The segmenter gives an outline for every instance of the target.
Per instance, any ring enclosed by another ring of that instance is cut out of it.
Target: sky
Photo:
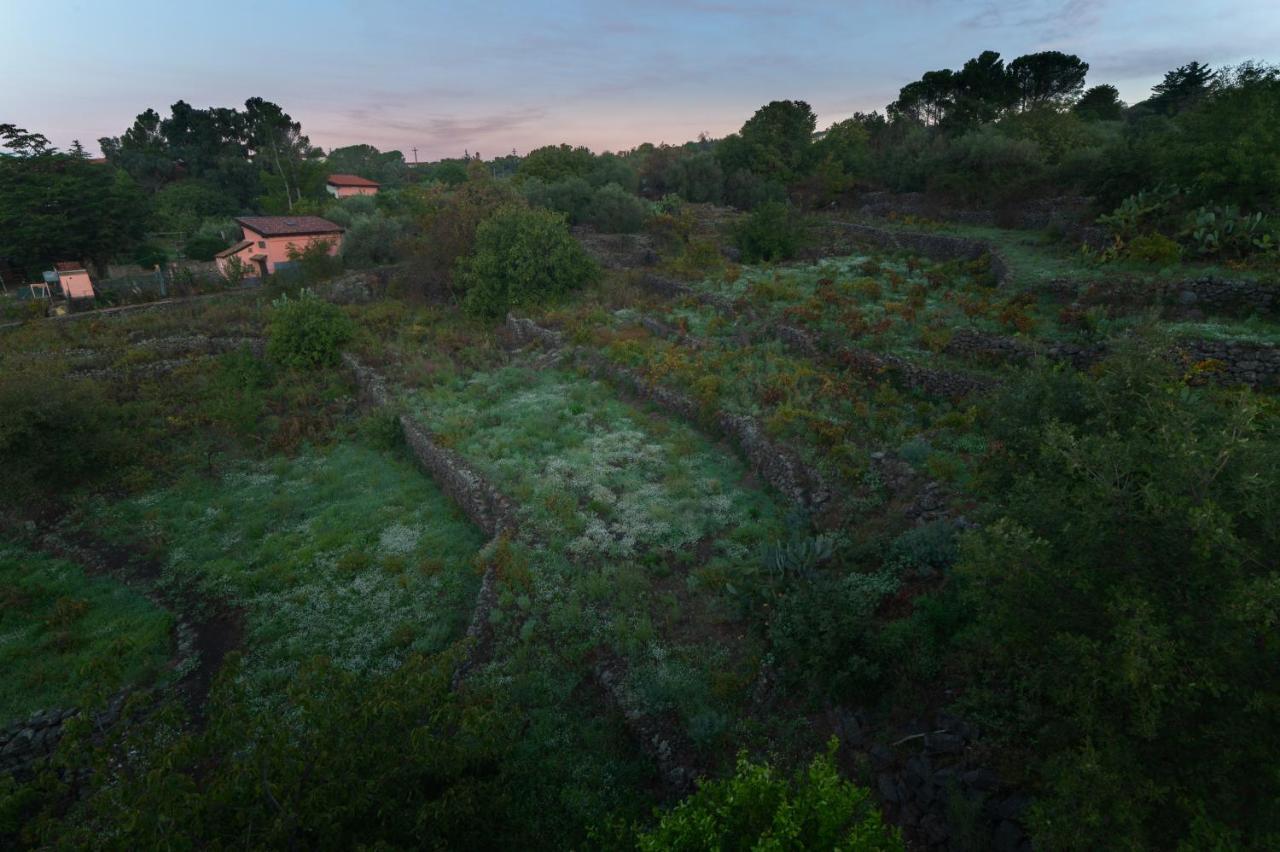
[[[931,69],[957,67],[986,48],[999,51],[1006,60],[1043,49],[1076,53],[1091,64],[1087,84],[1112,83],[1128,103],[1143,99],[1167,70],[1195,59],[1219,66],[1251,59],[1280,63],[1280,0],[1006,0],[1002,2],[818,0],[723,2],[716,0],[525,0],[521,2],[396,2],[392,0],[221,0],[197,3],[168,0],[0,0],[0,121],[43,133],[61,148],[78,139],[95,152],[98,137],[119,135],[149,106],[162,113],[179,98],[197,107],[238,106],[254,95],[276,102],[301,123],[314,144],[329,148],[363,142],[425,161],[479,152],[486,158],[563,141],[601,150],[623,150],[644,142],[679,144],[705,132],[714,137],[735,131],[759,106],[776,99],[804,99],[817,111],[820,129],[859,110],[883,109],[902,85]]]

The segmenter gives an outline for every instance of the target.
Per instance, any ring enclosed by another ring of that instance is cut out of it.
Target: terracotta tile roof
[[[54,267],[57,272],[70,272],[85,271],[84,263],[78,262],[63,261],[65,262],[55,262]]]
[[[345,230],[339,225],[317,216],[259,216],[237,218],[235,221],[244,227],[265,237],[282,236],[295,236],[325,234],[340,234]]]
[[[215,254],[215,257],[221,258],[233,255],[252,245],[252,241],[247,240],[243,240]]]
[[[331,174],[327,180],[328,184],[336,186],[365,187],[380,187],[379,183],[359,176],[347,174]]]

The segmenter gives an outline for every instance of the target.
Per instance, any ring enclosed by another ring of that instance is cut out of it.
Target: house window
[[[258,247],[260,248],[264,248],[267,246],[266,245],[265,241],[258,241]]]

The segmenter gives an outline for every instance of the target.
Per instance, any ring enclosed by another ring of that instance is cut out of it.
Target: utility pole
[[[414,165],[416,166],[418,163],[418,159],[417,155],[418,149],[415,147],[413,147],[412,150],[414,158]]]

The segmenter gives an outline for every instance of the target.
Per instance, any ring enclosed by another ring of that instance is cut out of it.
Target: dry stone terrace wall
[[[989,390],[997,385],[996,381],[986,377],[921,367],[903,358],[885,353],[876,353],[853,347],[836,347],[829,356],[841,365],[866,375],[894,375],[900,383],[910,388],[938,397],[956,399]],[[823,354],[815,338],[806,331],[787,325],[774,326],[774,334],[794,351],[811,356]]]
[[[1184,367],[1204,365],[1203,377],[1224,386],[1245,385],[1257,390],[1280,390],[1280,346],[1268,343],[1200,339],[1181,341],[1175,344],[1168,356]],[[1088,346],[1059,343],[1037,346],[1020,339],[957,329],[944,350],[950,354],[997,362],[1025,363],[1037,355],[1070,364],[1078,369],[1085,369],[1106,356],[1107,348],[1104,343]]]
[[[1261,390],[1280,390],[1280,348],[1274,344],[1206,340],[1184,341],[1176,345],[1175,352],[1186,365],[1207,364],[1207,375],[1215,382],[1228,385],[1246,385]]]
[[[516,533],[516,511],[513,503],[455,453],[434,443],[427,431],[403,413],[399,420],[409,446],[417,460],[474,523],[497,540]],[[656,762],[668,792],[680,796],[690,789],[695,775],[691,762],[680,756],[691,753],[691,749],[681,738],[678,727],[667,726],[631,707],[624,693],[625,664],[614,657],[595,666],[594,677],[608,701],[623,714],[628,728],[644,752]],[[495,565],[491,562],[485,570],[466,635],[472,642],[471,650],[453,674],[453,689],[458,689],[466,675],[491,656],[495,639],[489,616],[497,601],[497,578]],[[391,405],[392,396],[384,379],[375,371],[361,364],[354,356],[344,353],[343,360],[354,374],[364,404],[375,407]],[[523,333],[544,341],[551,333],[530,323]]]
[[[818,510],[830,501],[834,493],[816,471],[803,463],[794,452],[769,438],[760,424],[750,417],[720,412],[714,416],[714,425],[720,433],[734,441],[747,461],[758,474],[787,499],[811,510]],[[622,387],[637,397],[649,401],[691,423],[704,422],[703,408],[692,398],[670,389],[652,384],[630,370],[614,364],[600,354],[580,348],[573,348],[570,353],[587,366],[594,374]],[[534,341],[553,348],[565,346],[563,335],[537,325],[532,320],[508,315],[507,326],[508,334],[519,346]]]
[[[433,478],[442,491],[458,505],[471,522],[490,536],[494,543],[517,533],[517,512],[513,502],[493,486],[456,453],[435,443],[429,433],[408,415],[401,413],[398,420],[409,449],[422,468]],[[472,643],[467,655],[454,672],[452,686],[457,689],[467,674],[491,656],[494,637],[489,616],[497,601],[496,567],[491,560],[484,570],[466,635]],[[394,400],[384,378],[374,370],[364,365],[353,355],[344,352],[343,361],[354,375],[362,404],[370,408],[390,407]]]
[[[770,325],[772,335],[794,351],[806,357],[829,356],[842,366],[870,375],[889,375],[910,388],[945,398],[957,398],[991,389],[997,383],[986,377],[926,368],[894,355],[877,353],[855,347],[839,346],[830,353],[825,352],[813,335],[801,329],[784,324]],[[679,282],[654,275],[648,275],[640,280],[649,291],[668,298],[692,298],[732,319],[740,314],[731,303],[717,295],[701,293]],[[652,333],[700,349],[702,342],[683,334],[659,321],[645,317],[641,321]]]
[[[1084,285],[1069,281],[1050,281],[1042,287],[1063,301],[1077,301],[1085,305],[1100,305],[1141,310],[1160,305],[1167,313],[1187,315],[1206,314],[1273,317],[1280,316],[1280,281],[1203,277],[1169,281],[1143,282],[1125,278],[1091,281]]]
[[[977,260],[984,256],[990,256],[991,270],[999,286],[1005,286],[1013,281],[1009,264],[995,247],[984,241],[951,235],[920,232],[900,231],[847,222],[833,222],[855,240],[882,249],[908,252],[939,261],[964,260],[970,261]]]

